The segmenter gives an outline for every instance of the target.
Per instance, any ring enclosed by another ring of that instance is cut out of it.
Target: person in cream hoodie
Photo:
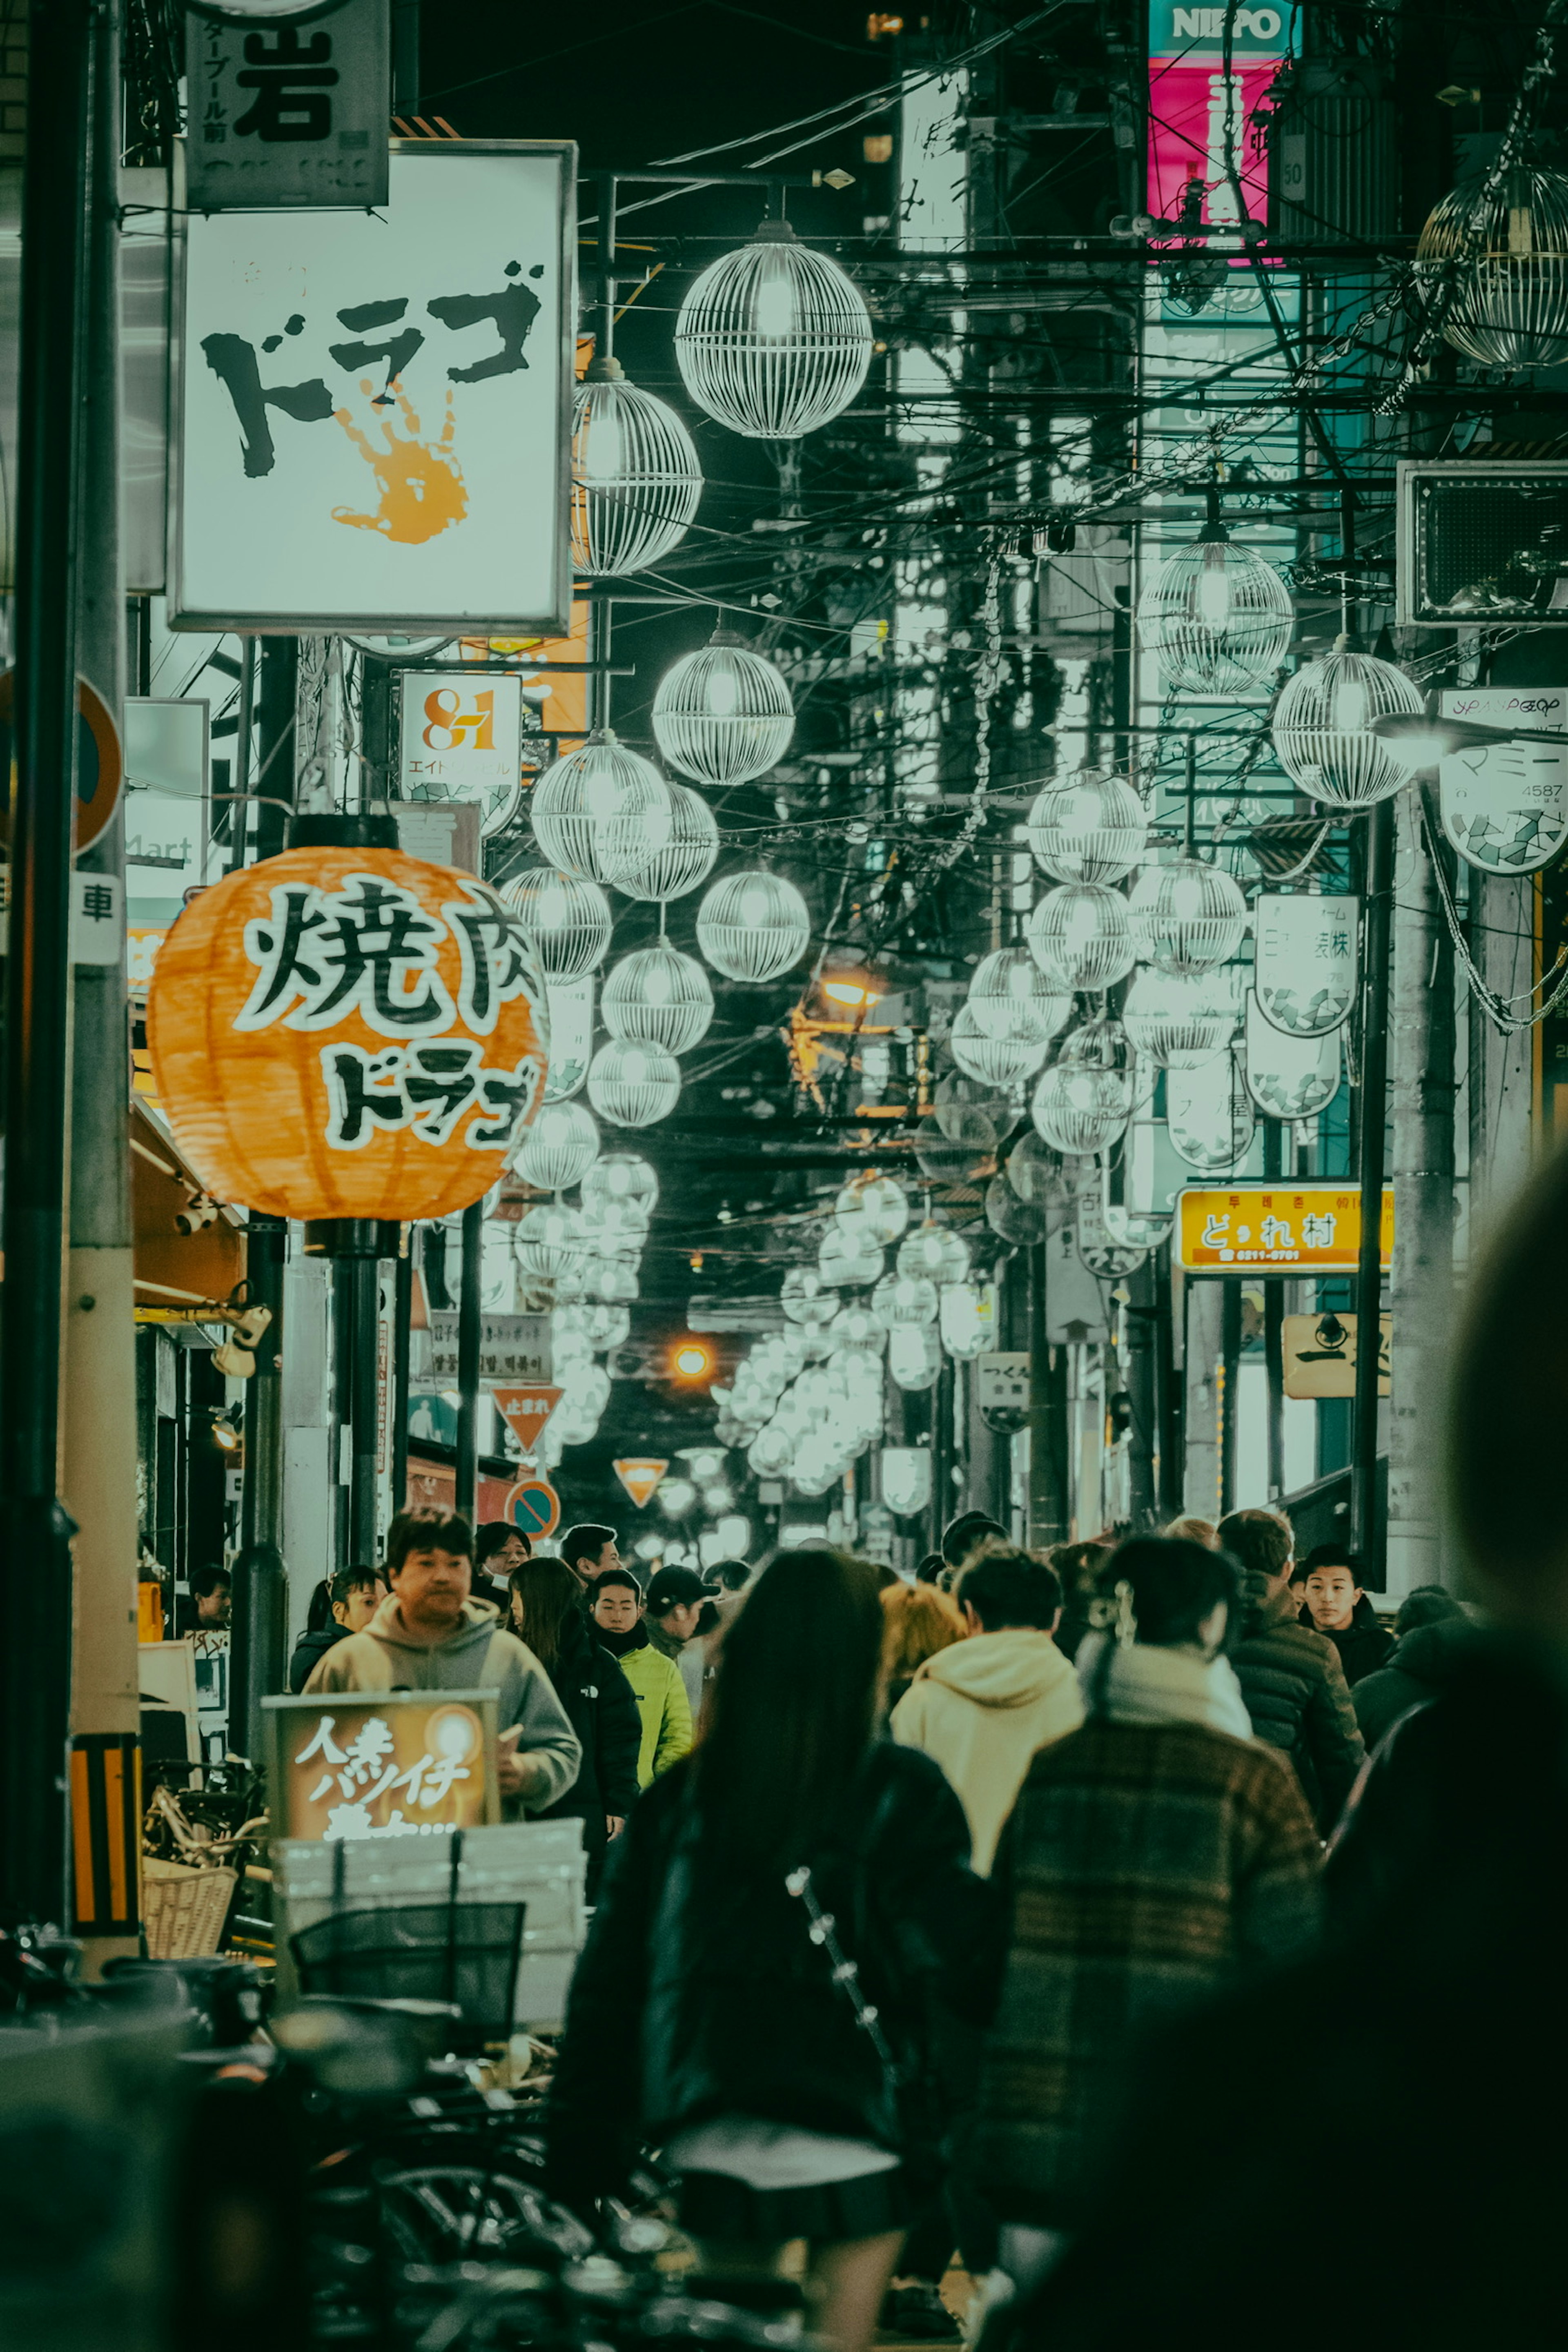
[[[1050,1638],[1062,1611],[1062,1591],[1054,1570],[1017,1549],[997,1544],[965,1569],[954,1593],[969,1626],[969,1637],[926,1660],[889,1717],[893,1739],[921,1749],[938,1762],[964,1808],[971,1830],[973,1870],[989,1876],[1000,1835],[1037,1750],[1079,1727],[1085,1712],[1074,1668]]]

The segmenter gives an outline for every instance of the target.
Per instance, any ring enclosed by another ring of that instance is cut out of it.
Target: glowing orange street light
[[[833,1003],[850,1007],[874,1004],[884,992],[879,987],[848,978],[839,977],[826,980],[821,983],[823,995]]]
[[[674,1350],[672,1360],[675,1371],[683,1379],[693,1381],[702,1380],[712,1369],[713,1360],[710,1349],[698,1340],[689,1339],[679,1344]]]

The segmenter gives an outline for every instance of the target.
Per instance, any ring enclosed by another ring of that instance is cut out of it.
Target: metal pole
[[[412,1312],[416,1226],[405,1226],[403,1249],[395,1264],[393,1346],[392,1451],[392,1507],[395,1515],[406,1508]]]
[[[1362,1229],[1355,1298],[1358,1316],[1352,1455],[1352,1544],[1382,1584],[1376,1486],[1378,1417],[1377,1374],[1381,1336],[1381,1231],[1384,1181],[1394,811],[1392,801],[1384,799],[1367,817],[1358,1172]]]
[[[1239,1283],[1226,1279],[1221,1284],[1222,1298],[1220,1357],[1221,1381],[1220,1509],[1222,1517],[1236,1508],[1238,1458],[1238,1393],[1242,1318],[1242,1299]]]
[[[461,1262],[458,1334],[458,1411],[456,1479],[456,1509],[474,1524],[477,1517],[478,1485],[478,1407],[479,1388],[483,1200],[463,1211],[461,1225]]]
[[[379,1261],[364,1256],[350,1262],[347,1275],[350,1322],[348,1347],[351,1423],[349,1552],[351,1564],[374,1564],[378,1549],[377,1413],[379,1359]]]
[[[421,102],[420,39],[421,0],[393,0],[392,29],[393,115],[410,121],[419,114]]]
[[[1065,1487],[1066,1350],[1051,1349],[1048,1339],[1047,1244],[1035,1244],[1029,1250],[1029,1348],[1030,1368],[1029,1427],[1030,1436],[1028,1536],[1031,1546],[1047,1546],[1068,1539],[1068,1523]]]
[[[1264,1334],[1268,1407],[1267,1455],[1267,1480],[1269,1500],[1277,1500],[1284,1491],[1284,1433],[1283,1347],[1284,1283],[1279,1277],[1264,1277]],[[1278,1118],[1264,1118],[1264,1177],[1279,1179],[1283,1173],[1283,1125]]]
[[[0,1814],[0,1917],[65,1918],[66,1754],[70,1706],[71,1525],[57,1496],[71,1013],[69,938],[72,820],[76,801],[77,575],[89,101],[95,10],[90,0],[35,0],[29,14],[29,119],[24,170],[16,486],[16,780],[12,813],[5,1039],[5,1313],[0,1321],[0,1497],[10,1620],[0,1654],[0,1769],[8,1796]]]

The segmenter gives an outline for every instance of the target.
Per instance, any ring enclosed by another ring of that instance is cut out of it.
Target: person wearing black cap
[[[652,1645],[679,1669],[694,1726],[699,1717],[707,1664],[700,1636],[714,1629],[719,1618],[710,1595],[697,1572],[681,1565],[659,1568],[648,1583],[645,1619]]]

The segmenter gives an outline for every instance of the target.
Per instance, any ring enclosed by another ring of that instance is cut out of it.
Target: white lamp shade
[[[1290,593],[1279,573],[1253,551],[1232,542],[1217,526],[1166,559],[1143,591],[1137,608],[1137,627],[1142,646],[1157,656],[1163,689],[1235,696],[1247,693],[1274,676],[1289,650],[1295,617]]]
[[[516,1226],[515,1247],[519,1265],[526,1275],[549,1280],[579,1265],[586,1255],[589,1240],[578,1212],[557,1203],[539,1205],[528,1211]]]
[[[591,1203],[616,1203],[639,1213],[646,1225],[658,1199],[658,1181],[654,1170],[646,1160],[635,1153],[618,1152],[603,1155],[583,1180],[582,1201],[585,1211]]]
[[[1285,685],[1275,709],[1271,740],[1282,767],[1303,792],[1326,807],[1354,810],[1372,806],[1408,784],[1414,772],[1370,731],[1371,719],[1385,715],[1417,715],[1426,709],[1422,694],[1402,670],[1374,656],[1360,654],[1342,646],[1320,659],[1304,664]]]
[[[1064,884],[1042,897],[1031,912],[1026,928],[1027,944],[1038,966],[1055,986],[1067,992],[1107,990],[1128,972],[1135,959],[1127,898],[1104,883]]]
[[[820,1274],[810,1268],[792,1267],[784,1276],[781,1290],[781,1305],[784,1314],[795,1325],[824,1327],[830,1323],[839,1308],[835,1290],[824,1281]]]
[[[874,1283],[881,1276],[884,1252],[868,1232],[863,1235],[846,1231],[844,1221],[835,1220],[827,1228],[819,1245],[818,1270],[822,1282],[835,1287],[854,1286]]]
[[[928,1326],[905,1325],[897,1326],[889,1334],[888,1370],[896,1384],[904,1391],[919,1391],[933,1387],[942,1369],[942,1351],[936,1329]]]
[[[855,399],[868,373],[874,339],[870,317],[860,293],[838,265],[799,243],[784,223],[769,221],[750,244],[712,262],[693,282],[680,306],[675,331],[676,358],[688,392],[698,404],[728,428],[746,437],[791,441],[832,421]]]
[[[794,704],[786,683],[773,664],[744,646],[717,641],[682,656],[660,681],[652,704],[652,728],[662,756],[673,767],[710,789],[729,788],[762,776],[782,758],[795,731]]]
[[[613,1039],[599,1049],[590,1066],[586,1087],[595,1110],[612,1124],[628,1127],[645,1127],[667,1117],[679,1098],[681,1084],[679,1067],[673,1055],[658,1044]]]
[[[624,747],[608,730],[556,761],[533,786],[529,813],[536,841],[552,866],[603,883],[645,867],[668,841],[675,822],[671,790],[652,762]]]
[[[712,992],[705,971],[698,961],[662,940],[623,958],[606,975],[601,997],[601,1012],[605,1025],[614,1038],[658,1045],[677,1055],[689,1049],[706,1034],[714,1014]]]
[[[900,1325],[929,1326],[938,1321],[939,1296],[935,1285],[924,1276],[907,1276],[896,1273],[882,1276],[872,1292],[871,1307],[875,1318],[889,1331]]]
[[[1247,904],[1237,882],[1223,869],[1190,856],[1146,868],[1133,889],[1131,901],[1131,929],[1139,958],[1163,971],[1182,974],[1205,972],[1228,961],[1239,945],[1247,926]]]
[[[1038,1068],[1048,1050],[1048,1036],[1039,1034],[1037,1024],[1021,1018],[1005,1031],[984,1025],[972,998],[957,1008],[949,1037],[950,1049],[960,1070],[973,1079],[1003,1088],[1009,1087]],[[1069,1006],[1070,999],[1051,1000]]]
[[[973,1024],[973,1034],[1008,1037],[1032,1032],[1043,1044],[1062,1028],[1072,1012],[1071,998],[1066,992],[1054,989],[1026,946],[1017,945],[993,950],[981,960],[971,982],[967,1000]]]
[[[1127,1072],[1059,1061],[1043,1074],[1034,1095],[1030,1111],[1037,1132],[1050,1149],[1068,1156],[1087,1156],[1106,1149],[1124,1132],[1133,1107],[1131,1077]]]
[[[940,1289],[966,1279],[969,1269],[969,1251],[961,1237],[951,1229],[928,1222],[910,1233],[900,1246],[896,1263],[899,1274],[904,1277],[927,1279]]]
[[[1193,1069],[1220,1055],[1229,1045],[1237,1028],[1237,1007],[1221,974],[1176,974],[1142,969],[1129,990],[1123,1011],[1123,1025],[1138,1054],[1152,1065],[1168,1069]]]
[[[728,876],[712,885],[702,900],[696,925],[699,944],[709,963],[730,979],[756,983],[775,978],[797,963],[810,941],[810,917],[805,898],[792,883],[770,872],[755,871]]]
[[[1508,172],[1489,196],[1484,180],[1472,181],[1444,197],[1425,224],[1416,248],[1417,273],[1433,287],[1435,299],[1446,302],[1442,331],[1448,343],[1488,368],[1527,369],[1568,364],[1568,180],[1562,173],[1520,165]]]
[[[668,404],[617,375],[615,379],[583,383],[575,391],[573,451],[573,560],[578,572],[595,577],[632,574],[659,562],[682,540],[700,501],[702,477],[695,446],[682,420]]]
[[[1042,790],[1030,810],[1026,825],[1030,847],[1042,870],[1060,882],[1110,884],[1125,878],[1142,856],[1148,828],[1148,814],[1138,793],[1125,778],[1085,771]]]
[[[879,1455],[881,1499],[888,1509],[900,1517],[916,1517],[929,1506],[931,1490],[931,1455],[929,1448],[883,1447]]]
[[[562,1192],[580,1182],[599,1155],[599,1132],[590,1114],[576,1102],[569,1100],[542,1106],[525,1132],[513,1164],[524,1181],[548,1191]]]
[[[543,866],[529,868],[509,880],[501,888],[502,900],[521,915],[546,980],[562,982],[580,978],[596,967],[609,944],[613,920],[608,900],[597,883],[580,874]]]
[[[842,1189],[835,1203],[835,1215],[841,1219],[858,1217],[867,1220],[865,1228],[880,1245],[889,1245],[899,1239],[908,1226],[910,1209],[908,1196],[902,1185],[893,1177],[875,1177],[852,1181]]]
[[[672,816],[669,836],[647,863],[616,876],[613,887],[629,898],[663,904],[683,896],[705,881],[717,861],[721,834],[714,814],[700,793],[680,783],[669,784]]]
[[[942,1345],[948,1353],[960,1360],[972,1359],[987,1350],[993,1344],[995,1328],[987,1296],[970,1282],[948,1284],[940,1292],[939,1332]]]

